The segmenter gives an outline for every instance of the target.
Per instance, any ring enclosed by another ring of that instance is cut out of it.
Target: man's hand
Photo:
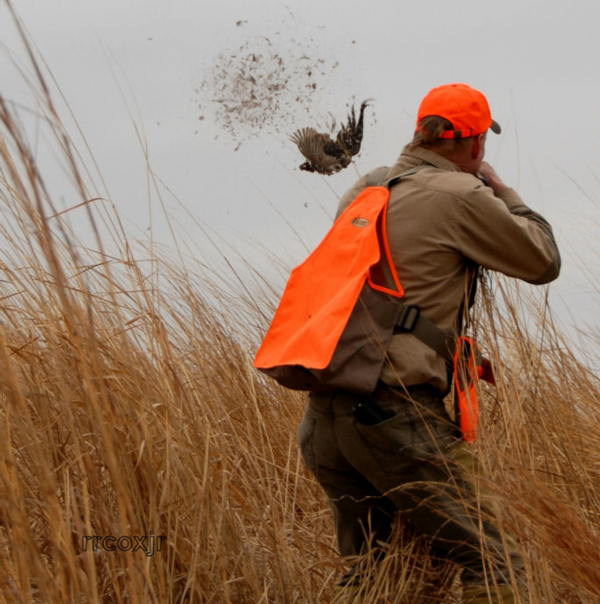
[[[507,188],[508,188],[500,178],[496,172],[491,165],[487,162],[483,161],[480,167],[478,175],[486,180],[489,186],[491,187],[495,195],[499,193]]]

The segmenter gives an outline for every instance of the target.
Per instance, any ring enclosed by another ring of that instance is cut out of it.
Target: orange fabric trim
[[[383,246],[388,264],[394,280],[399,297],[404,297],[404,289],[400,282],[390,250],[387,229],[387,212],[386,210],[381,217],[382,223],[381,233]],[[387,203],[386,205],[386,209],[387,211]]]
[[[396,291],[377,284],[373,282],[370,275],[367,278],[368,284],[374,289],[396,297],[400,298],[404,297],[404,290],[400,291]]]

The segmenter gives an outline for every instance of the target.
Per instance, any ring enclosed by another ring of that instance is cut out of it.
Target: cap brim
[[[490,128],[494,133],[499,134],[501,133],[501,128],[500,126],[496,121],[492,120],[492,124],[491,124]]]

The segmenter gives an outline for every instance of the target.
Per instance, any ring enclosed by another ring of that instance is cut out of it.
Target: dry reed
[[[3,213],[0,299],[0,602],[204,603],[337,602],[347,597],[332,589],[340,570],[327,501],[300,461],[294,433],[303,411],[304,397],[264,380],[251,367],[252,356],[265,325],[265,304],[243,291],[223,293],[198,266],[179,263],[149,247],[139,262],[119,230],[121,254],[105,252],[99,234],[95,246],[83,245],[53,205],[14,112],[0,99],[0,201]],[[600,601],[599,392],[598,381],[559,334],[544,303],[522,311],[524,295],[513,285],[496,279],[483,293],[478,313],[482,320],[479,338],[494,356],[499,387],[485,392],[484,431],[477,447],[486,479],[480,479],[507,532],[513,534],[525,552],[531,604],[595,603]],[[400,524],[385,559],[375,571],[375,580],[358,594],[362,602],[410,603],[459,601],[453,568],[430,561],[423,539]],[[71,145],[40,76],[39,89],[47,117],[71,174],[79,200],[98,221]]]

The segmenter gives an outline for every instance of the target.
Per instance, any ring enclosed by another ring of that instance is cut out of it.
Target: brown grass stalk
[[[232,275],[230,290],[208,275],[199,262],[174,260],[149,244],[137,260],[126,241],[123,254],[83,246],[66,221],[68,213],[56,211],[12,108],[0,98],[0,203],[2,208],[0,286],[0,602],[189,603],[340,602],[348,597],[332,588],[342,567],[335,551],[327,500],[300,460],[294,434],[303,412],[304,394],[286,391],[256,374],[250,363],[275,300],[266,284],[262,292],[239,286],[239,275]],[[478,338],[496,366],[497,389],[484,389],[483,431],[476,448],[482,465],[481,498],[497,510],[503,528],[517,540],[526,557],[531,604],[594,603],[600,601],[599,391],[598,380],[561,335],[544,301],[533,303],[529,292],[497,278],[482,292]],[[359,593],[363,602],[401,603],[456,602],[460,596],[454,568],[429,558],[424,539],[400,522],[383,563],[372,569],[375,579]],[[52,119],[47,123],[74,174],[81,173],[45,84],[39,88]],[[154,538],[154,552],[104,541],[94,547],[93,537]],[[74,208],[82,204],[93,214],[102,211],[78,175]],[[117,215],[105,223],[120,224]]]

